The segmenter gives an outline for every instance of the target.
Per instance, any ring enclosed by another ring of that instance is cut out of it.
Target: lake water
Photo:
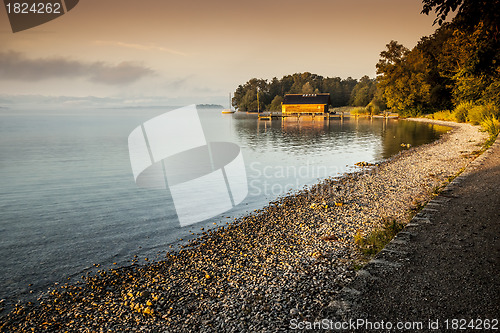
[[[442,127],[415,122],[377,119],[285,120],[263,121],[246,114],[223,115],[220,110],[200,109],[198,113],[208,140],[233,142],[241,147],[247,174],[248,195],[244,201],[228,212],[196,224],[181,228],[169,191],[139,188],[135,183],[130,164],[127,138],[133,129],[169,109],[124,110],[43,111],[1,111],[0,116],[0,299],[6,299],[8,303],[36,296],[56,282],[63,282],[80,277],[96,263],[105,268],[130,264],[136,254],[143,264],[144,258],[159,259],[170,246],[194,237],[191,233],[223,224],[237,217],[264,206],[271,200],[287,192],[315,182],[320,179],[354,170],[353,164],[360,161],[375,162],[389,157],[402,150],[401,143],[419,145],[433,141],[448,129]],[[204,202],[192,202],[193,209],[204,210]]]

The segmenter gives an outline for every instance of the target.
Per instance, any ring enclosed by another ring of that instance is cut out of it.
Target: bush
[[[463,102],[458,105],[457,106],[454,111],[454,114],[456,121],[462,123],[467,121],[468,111],[474,106],[472,102]]]
[[[369,111],[364,107],[354,107],[350,112],[351,115],[365,115],[369,114]]]
[[[497,117],[498,119],[499,114],[498,109],[492,104],[486,104],[484,105],[476,105],[469,109],[467,118],[468,122],[470,122],[475,125],[481,124],[484,121],[493,117]]]
[[[371,115],[376,115],[380,114],[381,110],[379,105],[372,100],[366,107],[366,108]]]
[[[494,116],[491,117],[486,119],[481,122],[481,125],[484,131],[488,132],[491,136],[496,136],[499,134],[500,130],[500,121]]]
[[[429,115],[429,118],[437,120],[450,121],[455,121],[455,114],[450,111],[439,111]]]

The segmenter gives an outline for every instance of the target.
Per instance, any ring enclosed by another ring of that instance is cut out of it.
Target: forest
[[[436,15],[434,24],[438,27],[432,35],[422,37],[415,47],[409,49],[393,40],[389,42],[381,53],[376,68],[377,77],[373,79],[365,76],[358,80],[352,78],[326,77],[306,72],[266,80],[253,78],[235,90],[232,105],[240,111],[257,110],[257,89],[259,93],[259,110],[279,110],[285,94],[296,93],[330,93],[332,106],[358,106],[368,113],[374,114],[387,109],[402,116],[415,116],[430,114],[442,119],[481,124],[485,127],[492,126],[497,133],[500,126],[500,36],[498,23],[500,22],[500,0],[423,0],[422,14]],[[453,13],[457,14],[453,19],[446,21]]]

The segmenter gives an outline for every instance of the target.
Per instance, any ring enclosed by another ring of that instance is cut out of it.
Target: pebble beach
[[[131,266],[99,271],[82,277],[81,281],[57,285],[33,303],[18,304],[10,313],[0,313],[0,332],[265,332],[290,331],[291,319],[314,321],[324,318],[323,312],[344,286],[351,282],[364,259],[357,250],[353,239],[356,234],[364,235],[381,226],[386,219],[394,219],[402,223],[407,222],[416,209],[431,199],[435,193],[475,159],[488,136],[476,126],[425,119],[411,119],[406,121],[423,121],[451,127],[450,131],[435,142],[417,147],[408,147],[397,155],[377,165],[359,162],[358,171],[338,177],[325,179],[319,183],[273,201],[264,208],[224,226],[215,226],[210,230],[195,230],[201,235],[175,251],[169,251],[162,260],[152,262],[137,257],[138,263]]]

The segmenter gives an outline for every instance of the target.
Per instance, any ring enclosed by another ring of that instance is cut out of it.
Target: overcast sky
[[[0,95],[34,95],[83,97],[92,96],[121,102],[125,105],[184,105],[194,103],[212,103],[227,104],[227,94],[252,77],[267,79],[307,71],[321,75],[359,78],[364,75],[375,76],[375,66],[380,53],[391,40],[396,40],[409,48],[413,47],[422,36],[431,34],[436,29],[432,25],[434,17],[420,14],[422,5],[420,0],[286,0],[256,0],[252,1],[206,0],[83,0],[70,12],[50,22],[22,32],[12,33],[5,10],[0,8]]]

